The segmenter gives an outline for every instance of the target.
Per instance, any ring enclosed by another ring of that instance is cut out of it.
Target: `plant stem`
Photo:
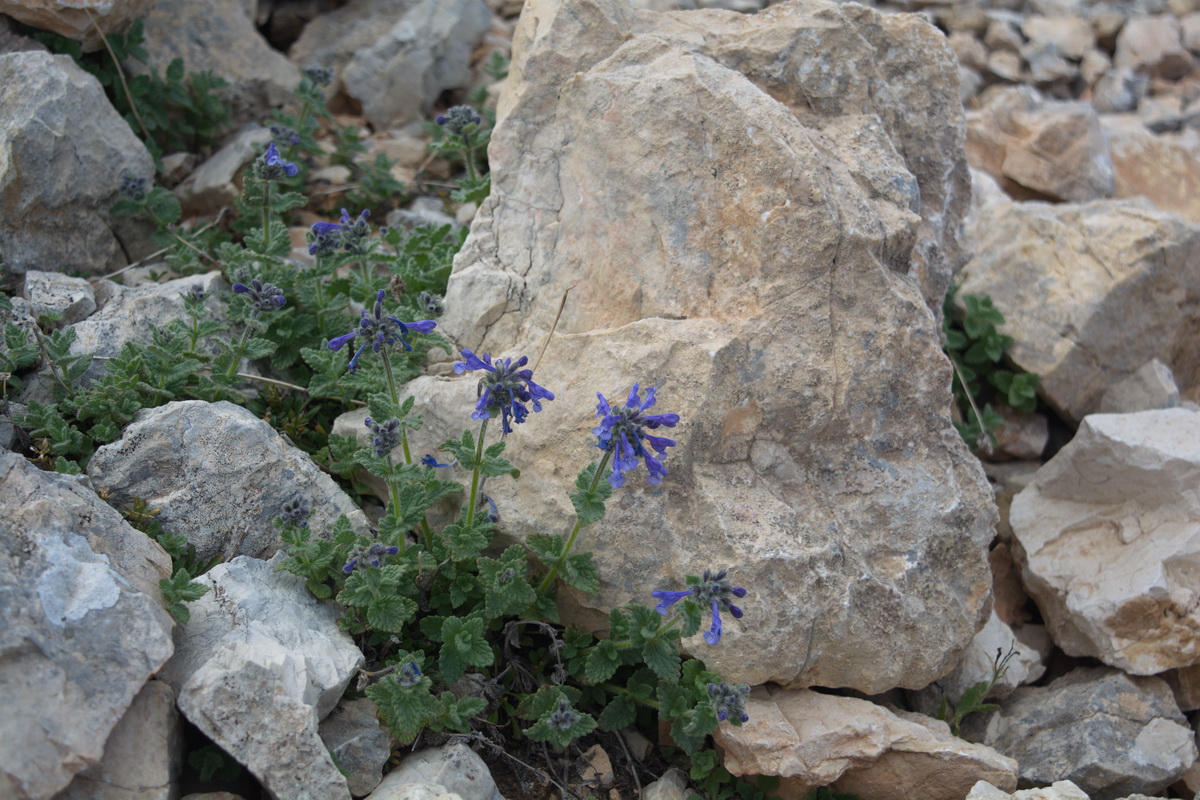
[[[472,475],[472,482],[466,521],[468,525],[472,524],[476,512],[483,454],[483,445],[486,431],[490,418],[485,418],[481,423],[476,446],[475,463]]]
[[[234,378],[237,374],[238,368],[245,352],[247,340],[252,328],[255,327],[257,312],[252,312],[244,327],[243,333],[240,339],[235,353],[235,357],[230,367],[226,377],[230,379]]]
[[[539,593],[546,592],[564,564],[583,526],[582,521],[578,516],[559,558],[554,565],[542,580],[538,588]],[[601,477],[604,473],[611,456],[612,452],[606,450],[594,474],[588,490],[589,495],[595,491]]]
[[[386,456],[389,491],[392,505],[397,516],[400,515],[401,507],[399,493],[399,485],[394,474],[394,468],[390,452]],[[399,547],[399,554],[403,555],[406,549],[405,535],[402,533],[398,538],[397,546]]]
[[[138,109],[128,85],[124,71],[109,42],[108,38],[100,28],[90,9],[85,6],[83,8],[89,19],[99,36],[111,58],[116,72],[126,96],[132,113],[143,133],[144,140],[148,145],[151,141],[151,136],[139,113]]]
[[[398,389],[390,359],[390,352],[383,350],[381,352],[390,394],[390,399],[399,411],[400,405]],[[401,434],[401,441],[406,464],[411,466],[412,462],[411,454],[407,438],[406,427],[402,424],[400,428]]]
[[[263,226],[263,254],[269,253],[270,248],[270,209],[271,187],[272,183],[269,179],[264,182]]]

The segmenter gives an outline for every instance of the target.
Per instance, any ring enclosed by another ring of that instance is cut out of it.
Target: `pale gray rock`
[[[980,778],[1012,790],[1017,786],[1017,763],[990,748],[952,737],[946,724],[916,713],[896,713],[866,700],[824,694],[808,690],[782,690],[772,687],[755,687],[745,705],[749,720],[740,727],[721,725],[713,734],[723,753],[723,764],[733,775],[773,775],[781,777],[780,795],[799,798],[821,785],[875,800],[904,800],[921,797],[927,800],[960,800]]]
[[[292,61],[303,66],[328,66],[337,69],[332,91],[341,90],[362,104],[363,114],[375,127],[396,127],[427,116],[443,91],[467,87],[471,81],[470,52],[490,26],[491,17],[483,0],[353,0],[349,4],[310,23],[289,53]]]
[[[241,554],[267,558],[281,548],[278,532],[271,523],[285,504],[299,494],[310,501],[314,510],[309,520],[315,536],[327,536],[338,516],[345,514],[358,532],[366,532],[367,520],[350,498],[302,451],[286,442],[273,428],[246,409],[227,402],[179,401],[140,411],[118,440],[98,449],[89,462],[88,472],[96,486],[110,492],[112,501],[120,506],[140,497],[161,511],[156,518],[166,529],[184,536],[194,545],[200,562]]]
[[[671,768],[659,779],[650,783],[643,787],[641,795],[642,800],[685,800],[690,794],[687,787],[687,775],[677,768]]]
[[[1200,626],[1200,591],[1195,566],[1200,560],[1200,500],[1193,489],[1200,478],[1200,412],[1179,408],[1127,414],[1095,414],[1084,419],[1074,439],[1038,471],[1033,483],[1014,498],[1009,517],[1026,588],[1042,610],[1053,639],[1067,654],[1092,656],[1134,674],[1147,675],[1200,662],[1200,643],[1194,633]]]
[[[1062,56],[1055,45],[1031,44],[1022,49],[1021,55],[1028,67],[1029,79],[1036,84],[1063,84],[1074,79],[1079,73],[1078,66]]]
[[[347,781],[352,795],[360,797],[371,793],[383,778],[383,768],[390,758],[393,739],[378,718],[378,710],[373,701],[364,697],[352,700],[342,699],[331,713],[322,720],[319,727],[319,735],[341,768],[348,772]]]
[[[1192,57],[1183,44],[1179,20],[1171,14],[1161,14],[1156,16],[1132,18],[1126,22],[1118,36],[1114,62],[1117,67],[1124,67],[1153,77],[1176,80],[1184,76],[1192,67]]]
[[[1011,793],[1000,790],[986,781],[981,780],[975,785],[967,796],[965,800],[1090,800],[1089,795],[1070,781],[1057,781],[1046,787],[1020,790]]]
[[[380,784],[377,789],[368,796],[367,800],[465,800],[461,796],[448,790],[439,784],[421,783],[393,783]]]
[[[166,800],[179,794],[178,778],[183,765],[184,753],[183,732],[172,689],[163,681],[151,680],[146,684],[113,730],[105,744],[103,758],[98,764],[80,772],[66,789],[55,796],[54,800]]]
[[[232,125],[259,120],[266,109],[288,102],[300,80],[299,70],[269,45],[243,10],[241,0],[157,0],[153,11],[145,17],[145,47],[149,54],[149,66],[163,73],[174,58],[182,58],[186,72],[209,71],[231,84],[219,94],[230,109]]]
[[[351,793],[318,734],[318,722],[332,710],[364,658],[349,636],[337,627],[337,606],[314,599],[300,577],[276,570],[282,555],[268,562],[242,556],[217,566],[197,579],[212,590],[190,605],[191,620],[177,632],[176,654],[159,675],[176,690],[180,711],[212,740],[251,771],[274,797],[303,797],[315,800],[348,800]]]
[[[151,155],[109,103],[100,84],[68,57],[35,51],[0,54],[0,252],[4,265],[0,290],[12,294],[21,281],[17,276],[31,269],[90,275],[100,274],[125,265],[126,258],[109,213],[124,174],[151,180],[155,172]]]
[[[1004,19],[997,18],[991,20],[984,35],[984,44],[992,51],[1006,51],[1014,53],[1018,53],[1025,44],[1025,40],[1017,26],[1014,22]]]
[[[0,13],[33,27],[54,32],[82,43],[85,51],[97,50],[103,47],[101,34],[124,33],[136,19],[146,16],[158,0],[0,0]]]
[[[1042,785],[1061,780],[1071,781],[1095,800],[1114,800],[1135,792],[1152,794],[1171,784],[1190,767],[1198,755],[1193,733],[1177,706],[1165,681],[1151,677],[1136,678],[1108,668],[1084,668],[1075,670],[1045,687],[1024,687],[1016,691],[989,722],[984,742],[1018,761],[1022,786]]]
[[[486,764],[479,755],[464,744],[449,744],[438,747],[421,750],[406,757],[399,766],[385,777],[371,797],[376,798],[389,798],[397,794],[400,787],[411,784],[440,786],[447,792],[457,795],[464,800],[504,800]]]
[[[1145,128],[1135,116],[1107,116],[1103,120],[1115,172],[1115,197],[1144,197],[1160,210],[1172,212],[1193,223],[1200,224],[1200,134],[1195,130],[1156,135]]]
[[[77,477],[42,472],[16,453],[0,452],[0,616],[5,622],[0,628],[0,796],[22,800],[46,800],[68,785],[75,774],[100,762],[106,741],[147,680],[158,671],[172,654],[171,619],[164,608],[157,582],[170,576],[171,561],[161,547],[123,520]]]
[[[1179,406],[1181,402],[1179,389],[1176,385],[1170,368],[1157,359],[1153,359],[1126,378],[1113,384],[1103,395],[1098,409],[1100,413],[1129,413],[1157,409],[1174,408]]]
[[[195,170],[175,188],[174,194],[186,214],[203,215],[213,213],[225,207],[232,207],[235,200],[241,196],[241,189],[238,177],[243,168],[252,161],[273,140],[269,128],[252,127],[238,132],[229,138],[221,148]]]
[[[1055,200],[1081,201],[1109,197],[1113,194],[1113,168],[1106,141],[1097,114],[1090,104],[1070,101],[1045,101],[1035,89],[1021,86],[994,93],[984,108],[967,114],[967,153],[972,166],[991,174],[1009,194],[1020,199],[1049,198]]]
[[[1077,61],[1083,58],[1084,54],[1095,45],[1095,36],[1091,26],[1085,18],[1078,16],[1049,17],[1038,15],[1031,15],[1021,24],[1021,31],[1030,43],[1052,46],[1060,55]]]
[[[1148,87],[1148,80],[1128,67],[1114,67],[1109,69],[1096,81],[1092,95],[1092,102],[1097,111],[1105,114],[1130,112],[1137,108]]]
[[[923,686],[950,669],[986,617],[990,582],[984,554],[995,512],[980,469],[948,422],[950,372],[925,292],[936,293],[966,203],[955,59],[938,31],[916,18],[821,2],[778,4],[753,17],[709,10],[656,15],[607,0],[528,5],[513,45],[517,53],[490,150],[494,193],[481,205],[450,282],[443,328],[462,346],[494,355],[536,355],[569,287],[574,288],[536,375],[558,397],[507,441],[522,480],[488,482],[508,534],[559,529],[571,509],[564,492],[592,455],[596,391],[620,403],[634,381],[659,387],[658,410],[682,414],[666,482],[649,488],[639,474],[610,502],[604,522],[584,531],[579,546],[595,552],[604,584],[594,598],[562,592],[565,613],[584,624],[604,627],[608,609],[678,585],[711,564],[733,568],[754,625],[727,622],[721,648],[690,638],[684,645],[731,681],[852,687],[871,692]],[[419,453],[460,434],[475,399],[475,378],[423,377],[407,386],[425,415]],[[918,257],[929,270],[909,272]]]
[[[96,310],[95,294],[89,282],[84,279],[67,276],[60,273],[36,271],[27,271],[25,277],[24,297],[30,304],[31,312],[35,318],[45,313],[57,314],[64,325],[71,325],[81,321]]]
[[[1135,199],[1079,204],[997,203],[977,230],[975,258],[963,269],[962,293],[990,296],[1007,321],[1003,331],[1016,339],[1008,354],[1017,368],[1040,375],[1039,393],[1053,409],[1074,423],[1096,410],[1106,390],[1155,357],[1170,366],[1180,386],[1200,384],[1200,352],[1195,331],[1200,330],[1200,308],[1179,301],[1200,291],[1200,227]]]

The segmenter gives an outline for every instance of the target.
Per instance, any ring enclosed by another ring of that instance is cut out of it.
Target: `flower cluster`
[[[746,685],[737,685],[722,682],[718,684],[709,684],[708,691],[719,721],[725,721],[730,718],[734,719],[738,723],[745,723],[749,718],[745,711],[745,702],[750,692],[750,687]]]
[[[699,582],[687,590],[677,591],[656,590],[651,593],[653,597],[659,600],[655,610],[666,616],[668,608],[685,597],[691,596],[703,606],[711,606],[712,614],[712,623],[710,628],[704,635],[705,642],[714,646],[720,641],[723,629],[719,610],[724,609],[740,620],[743,615],[742,609],[732,603],[732,598],[743,598],[747,592],[743,587],[734,587],[728,579],[727,570],[714,571],[707,568],[702,574]]]
[[[181,297],[186,301],[194,303],[201,303],[205,300],[206,294],[202,284],[197,283],[189,287],[185,292],[181,293]]]
[[[285,503],[280,514],[281,521],[286,524],[291,524],[301,528],[308,528],[308,518],[312,510],[311,502],[305,497],[298,494],[291,500]]]
[[[383,302],[385,290],[380,289],[377,295],[372,313],[363,309],[359,328],[351,332],[330,341],[327,346],[330,350],[339,350],[348,342],[358,336],[363,336],[363,342],[349,362],[348,369],[351,374],[357,369],[359,358],[369,345],[374,352],[378,352],[385,346],[393,346],[398,343],[402,344],[406,350],[412,351],[412,347],[405,338],[410,331],[426,334],[432,332],[437,322],[428,320],[406,323],[396,318],[384,315]]]
[[[134,199],[138,199],[144,196],[148,189],[148,180],[144,177],[140,177],[128,172],[122,174],[121,181],[118,191],[125,196]]]
[[[270,283],[262,283],[256,279],[252,279],[249,286],[239,283],[235,283],[232,288],[234,293],[247,294],[255,310],[260,312],[273,311],[278,309],[286,303],[282,290]]]
[[[422,676],[421,671],[415,662],[409,661],[404,664],[397,672],[395,678],[397,684],[404,688],[410,688],[416,685],[420,680]]]
[[[367,569],[380,567],[382,556],[398,554],[399,550],[398,546],[386,546],[380,543],[373,543],[367,548],[358,548],[350,553],[350,558],[344,566],[342,571],[349,576],[357,568]]]
[[[461,135],[472,125],[477,126],[481,124],[482,118],[471,106],[460,105],[449,108],[445,114],[435,117],[435,122],[454,135]]]
[[[274,142],[271,142],[264,153],[254,163],[254,172],[259,179],[268,181],[279,180],[285,177],[293,177],[298,174],[298,167],[294,164],[283,161]]]
[[[374,434],[373,443],[375,454],[380,457],[384,457],[400,443],[400,429],[401,423],[399,419],[394,418],[380,425],[369,417],[365,419],[365,424]]]
[[[307,77],[315,84],[319,86],[328,86],[332,81],[334,76],[334,72],[333,68],[326,66],[313,66],[304,68],[303,73]]]
[[[365,242],[370,234],[370,227],[367,221],[371,212],[365,208],[357,218],[352,218],[344,207],[341,211],[340,223],[318,222],[312,225],[309,253],[316,256],[330,254],[340,247],[348,252],[359,254],[365,251]]]
[[[425,311],[436,316],[443,314],[445,310],[444,305],[443,298],[427,291],[421,291],[418,295],[418,302]]]
[[[673,427],[681,420],[678,414],[645,414],[644,412],[655,404],[655,387],[647,388],[645,401],[640,400],[639,384],[634,383],[624,406],[611,404],[599,392],[596,416],[603,418],[593,432],[599,439],[597,447],[612,452],[612,472],[608,480],[613,489],[624,486],[624,472],[637,468],[639,458],[643,458],[649,474],[647,483],[657,486],[668,471],[659,459],[666,456],[666,448],[677,444],[674,440],[645,433],[646,429],[656,429],[660,427]],[[647,444],[659,455],[658,459],[646,448]]]
[[[279,139],[287,141],[294,145],[300,144],[301,138],[299,133],[293,129],[278,125],[273,125],[269,127],[272,135]]]
[[[567,731],[580,719],[580,715],[570,708],[570,704],[566,699],[560,698],[556,710],[550,714],[546,721],[547,726],[551,728],[563,731]]]
[[[524,403],[531,403],[534,412],[541,412],[541,400],[554,401],[554,394],[532,381],[533,370],[524,368],[528,361],[526,355],[516,359],[498,359],[493,363],[489,354],[485,353],[479,358],[471,350],[463,349],[462,353],[464,360],[453,364],[454,373],[462,375],[465,371],[484,370],[485,374],[480,380],[477,387],[477,403],[472,418],[478,420],[488,419],[495,413],[500,413],[502,421],[502,434],[512,433],[510,419],[517,424],[523,423],[530,411]]]

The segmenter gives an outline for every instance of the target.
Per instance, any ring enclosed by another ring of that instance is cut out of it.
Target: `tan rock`
[[[1021,81],[1023,61],[1019,53],[1006,50],[995,50],[988,55],[987,68],[993,75],[1006,81],[1015,82]]]
[[[1018,28],[1012,23],[1005,20],[995,19],[990,22],[984,37],[984,43],[991,51],[1005,51],[1018,53],[1025,42]]]
[[[1039,393],[1050,406],[1073,422],[1096,410],[1106,389],[1156,357],[1172,368],[1181,388],[1200,382],[1200,358],[1195,340],[1200,326],[1200,310],[1182,300],[1200,290],[1200,228],[1169,213],[1155,210],[1144,201],[1122,200],[1053,206],[1041,203],[995,204],[989,217],[974,224],[976,255],[964,270],[963,294],[989,295],[1008,321],[1003,330],[1016,340],[1008,353],[1017,367],[1041,375]]]
[[[760,687],[753,690],[745,707],[750,719],[739,728],[723,725],[713,735],[724,754],[724,765],[734,775],[778,775],[785,779],[780,791],[784,797],[798,797],[812,789],[830,784],[837,790],[881,800],[960,800],[979,779],[1015,790],[1017,763],[983,746],[952,737],[946,724],[912,713],[897,714],[865,700],[823,694],[807,690],[783,690]]]
[[[996,439],[996,444],[992,451],[984,455],[987,459],[999,461],[1012,459],[1027,460],[1039,459],[1049,439],[1048,419],[1040,413],[1022,411],[1003,404],[997,404],[995,410],[1003,419],[1003,425],[992,433]]]
[[[1090,105],[1082,102],[1045,102],[1036,91],[1026,87],[1014,87],[994,94],[983,109],[968,113],[967,153],[972,166],[991,174],[1009,194],[1022,199],[1044,198],[1081,201],[1112,196],[1113,174],[1106,141],[1096,113]]]
[[[961,65],[966,66],[978,71],[986,69],[987,65],[988,51],[985,45],[976,37],[968,33],[953,33],[948,38],[948,42],[953,50]]]
[[[1019,625],[1031,619],[1025,607],[1029,599],[1020,582],[1019,571],[1013,561],[1009,546],[1001,541],[989,553],[989,562],[993,576],[994,611],[1001,621],[1009,625]]]
[[[1155,77],[1177,79],[1187,74],[1192,68],[1192,58],[1182,43],[1180,23],[1173,15],[1163,15],[1133,18],[1127,21],[1117,38],[1114,62],[1117,67],[1127,67]]]
[[[1193,12],[1183,17],[1180,21],[1182,43],[1188,50],[1194,53],[1200,53],[1200,12]]]
[[[1101,401],[1099,409],[1099,413],[1129,413],[1154,409],[1178,407],[1181,403],[1180,393],[1169,367],[1155,358],[1126,378],[1116,383],[1106,391]]]
[[[1031,43],[1053,46],[1063,56],[1076,60],[1082,59],[1085,53],[1095,45],[1095,35],[1086,19],[1076,16],[1051,17],[1032,15],[1021,24],[1021,31]]]
[[[86,51],[100,50],[104,45],[101,34],[123,33],[138,19],[147,15],[158,0],[0,0],[0,12],[30,26],[54,32],[82,43]]]
[[[990,582],[984,557],[995,517],[983,475],[949,425],[949,366],[940,353],[938,326],[927,302],[950,264],[967,198],[954,57],[939,32],[916,18],[825,2],[781,3],[751,17],[712,11],[642,14],[615,0],[572,0],[528,4],[514,42],[515,58],[490,149],[494,193],[481,205],[451,279],[443,327],[461,346],[486,353],[536,356],[569,288],[569,299],[536,375],[558,397],[507,440],[522,480],[488,482],[509,537],[559,529],[570,507],[563,490],[590,458],[596,391],[621,401],[634,381],[659,387],[658,408],[683,415],[666,482],[648,489],[637,477],[610,502],[606,519],[581,535],[608,578],[594,598],[563,592],[564,613],[583,624],[603,626],[607,609],[677,584],[708,565],[730,565],[754,598],[745,605],[754,625],[726,623],[729,648],[689,638],[684,646],[732,681],[849,686],[872,692],[926,684],[951,667],[986,615]],[[420,378],[407,387],[426,411],[421,448],[460,434],[475,397],[475,378]]]
[[[173,192],[187,215],[206,215],[232,205],[235,199],[241,196],[240,176],[243,170],[266,146],[273,139],[270,130],[263,128],[250,128],[234,135],[211,157],[205,161],[177,186]]]
[[[1057,781],[1046,787],[1020,790],[1012,793],[1002,791],[984,780],[975,785],[967,796],[966,800],[1089,800],[1089,795],[1070,781]]]
[[[1015,498],[1010,517],[1026,587],[1040,606],[1054,641],[1069,655],[1092,656],[1135,675],[1150,675],[1200,662],[1200,585],[1195,566],[1200,559],[1200,501],[1194,489],[1200,476],[1200,413],[1180,408],[1125,414],[1097,414],[1084,419],[1075,438],[1039,471],[1034,483]]]
[[[1179,707],[1184,713],[1200,709],[1200,665],[1194,665],[1166,671],[1160,675],[1169,684]],[[1196,786],[1196,791],[1200,791],[1200,786]]]
[[[1180,133],[1155,135],[1141,126],[1118,125],[1105,119],[1105,131],[1108,137],[1114,172],[1114,197],[1146,197],[1156,208],[1173,213],[1200,225],[1200,133],[1190,129]]]

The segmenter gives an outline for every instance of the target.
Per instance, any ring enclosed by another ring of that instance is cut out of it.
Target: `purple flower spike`
[[[255,166],[259,178],[265,180],[279,180],[285,176],[290,177],[297,175],[299,170],[296,165],[283,161],[274,142],[271,142],[264,153],[258,160]]]
[[[497,359],[494,364],[489,354],[485,353],[480,357],[465,348],[462,352],[464,359],[452,365],[455,373],[460,375],[467,371],[481,370],[486,372],[477,385],[477,404],[471,418],[478,420],[488,419],[498,412],[501,416],[503,434],[512,433],[511,421],[517,424],[524,422],[529,413],[528,402],[532,407],[533,412],[540,412],[542,408],[541,400],[553,401],[553,393],[534,382],[532,370],[524,368],[528,361],[526,355],[516,359]]]
[[[363,309],[358,329],[333,339],[328,343],[327,348],[333,350],[339,350],[352,339],[361,336],[361,344],[349,362],[348,370],[351,374],[357,369],[359,358],[369,345],[374,352],[379,352],[385,347],[392,347],[398,343],[411,352],[412,348],[406,338],[410,331],[426,334],[432,332],[436,325],[435,321],[426,320],[410,323],[401,322],[397,317],[384,316],[383,301],[386,293],[381,288],[378,292],[372,311]]]
[[[602,417],[601,424],[592,431],[598,438],[599,449],[612,452],[612,471],[608,480],[613,489],[622,487],[625,481],[624,472],[637,468],[639,458],[643,460],[648,472],[647,483],[657,486],[668,473],[660,459],[665,457],[667,448],[677,445],[674,440],[645,433],[647,429],[656,429],[660,427],[674,427],[680,420],[679,414],[644,414],[656,401],[656,391],[654,387],[647,388],[645,401],[640,398],[639,385],[635,382],[624,406],[612,405],[599,392],[596,416]]]
[[[424,466],[435,468],[445,468],[455,466],[456,461],[452,460],[451,462],[445,464],[437,462],[434,456],[430,454],[427,454],[422,457],[421,462]]]
[[[704,638],[707,643],[711,645],[715,645],[719,643],[722,634],[723,628],[720,617],[718,600],[713,599],[711,603],[712,617],[712,623],[709,631],[704,634]]]
[[[735,587],[729,582],[727,571],[705,569],[699,580],[690,589],[682,591],[656,590],[651,592],[651,596],[659,600],[654,610],[665,616],[669,607],[686,597],[691,597],[703,606],[710,606],[712,616],[711,627],[704,635],[705,641],[711,645],[719,644],[724,629],[720,614],[722,609],[730,612],[734,618],[739,619],[743,616],[742,610],[731,602],[731,597],[741,598],[747,595],[743,587]]]
[[[680,592],[661,590],[656,590],[651,593],[653,598],[660,600],[654,609],[661,615],[666,615],[669,607],[673,605],[683,598],[693,594],[692,590],[678,591]]]

